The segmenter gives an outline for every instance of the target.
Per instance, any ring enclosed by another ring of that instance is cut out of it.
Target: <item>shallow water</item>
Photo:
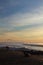
[[[43,51],[43,47],[33,46],[25,46],[25,48],[32,49],[32,50],[36,50]]]
[[[22,47],[35,50],[42,51],[43,51],[43,47],[39,46],[33,46],[30,45],[26,43],[26,45],[22,43],[13,43],[15,42],[11,43],[4,43],[6,42],[2,43],[1,42],[0,47],[4,47],[8,46],[14,48],[24,48]],[[34,45],[40,45],[38,44],[42,45],[42,43],[35,43],[33,44],[32,42],[33,45],[36,44]]]

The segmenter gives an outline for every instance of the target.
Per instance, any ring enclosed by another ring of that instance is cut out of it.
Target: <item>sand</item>
[[[10,51],[6,50],[8,51],[4,50],[0,50],[0,65],[43,65],[43,56],[41,55],[31,55],[27,57],[25,57],[23,53],[20,51]]]

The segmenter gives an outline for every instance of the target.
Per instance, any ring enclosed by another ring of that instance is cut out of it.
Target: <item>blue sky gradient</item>
[[[22,36],[22,33],[25,30],[26,31],[26,28],[28,31],[27,32],[29,32],[32,33],[34,31],[35,32],[35,29],[36,29],[36,33],[35,34],[38,34],[39,31],[38,31],[40,29],[41,32],[39,33],[40,36],[43,36],[43,30],[42,29],[43,29],[43,0],[0,0],[0,37],[2,35],[2,36],[4,35],[7,36],[7,34],[5,34],[9,32],[9,33],[12,33],[12,32],[15,33],[16,32],[18,34],[17,32],[21,33]],[[27,38],[32,37],[31,35],[28,37]],[[32,30],[32,32],[30,30]],[[17,34],[16,37],[17,37]],[[36,36],[38,37],[37,35]],[[33,36],[34,37],[34,35]],[[34,34],[34,33],[33,34]],[[29,35],[29,34],[28,34]]]
[[[0,0],[0,17],[4,17],[9,16],[13,14],[19,13],[23,13],[29,11],[27,12],[32,12],[33,9],[38,7],[42,5],[43,5],[43,0]]]

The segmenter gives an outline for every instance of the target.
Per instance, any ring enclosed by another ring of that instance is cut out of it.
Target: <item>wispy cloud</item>
[[[6,26],[6,30],[9,31],[9,32],[12,31],[19,31],[29,28],[27,29],[34,28],[35,28],[39,26],[39,27],[42,26],[43,26],[43,7],[40,7],[38,8],[31,11],[33,12],[29,13],[30,12],[24,13],[25,14],[20,13],[13,15],[0,19],[0,27],[4,27],[5,28]],[[9,30],[7,30],[7,29],[8,29]]]
[[[0,1],[0,36],[1,34],[5,34],[7,36],[8,33],[8,36],[11,34],[13,35],[13,33],[17,35],[15,35],[16,37],[18,36],[19,37],[19,36],[22,37],[24,35],[23,39],[25,37],[25,38],[32,38],[32,37],[37,37],[38,38],[39,36],[42,37],[43,34],[42,33],[43,31],[42,30],[43,29],[43,0],[2,0]],[[31,33],[34,35],[31,35]],[[40,34],[38,35],[38,33]],[[27,33],[27,36],[26,36]],[[37,30],[35,31],[35,30]],[[35,33],[35,32],[37,32]],[[40,29],[40,30],[39,30]],[[27,31],[27,32],[26,32]],[[41,31],[41,32],[40,31]],[[30,32],[30,33],[29,33]],[[40,33],[39,33],[40,32]],[[25,34],[24,33],[25,33]],[[20,35],[19,34],[20,34]],[[29,36],[30,35],[30,36]]]

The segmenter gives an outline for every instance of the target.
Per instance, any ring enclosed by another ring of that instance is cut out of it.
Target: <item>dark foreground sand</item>
[[[10,51],[6,50],[8,51],[4,50],[0,50],[0,65],[43,65],[43,56],[39,55],[40,56],[36,55],[32,55],[27,57],[25,57],[23,53],[19,51]]]

